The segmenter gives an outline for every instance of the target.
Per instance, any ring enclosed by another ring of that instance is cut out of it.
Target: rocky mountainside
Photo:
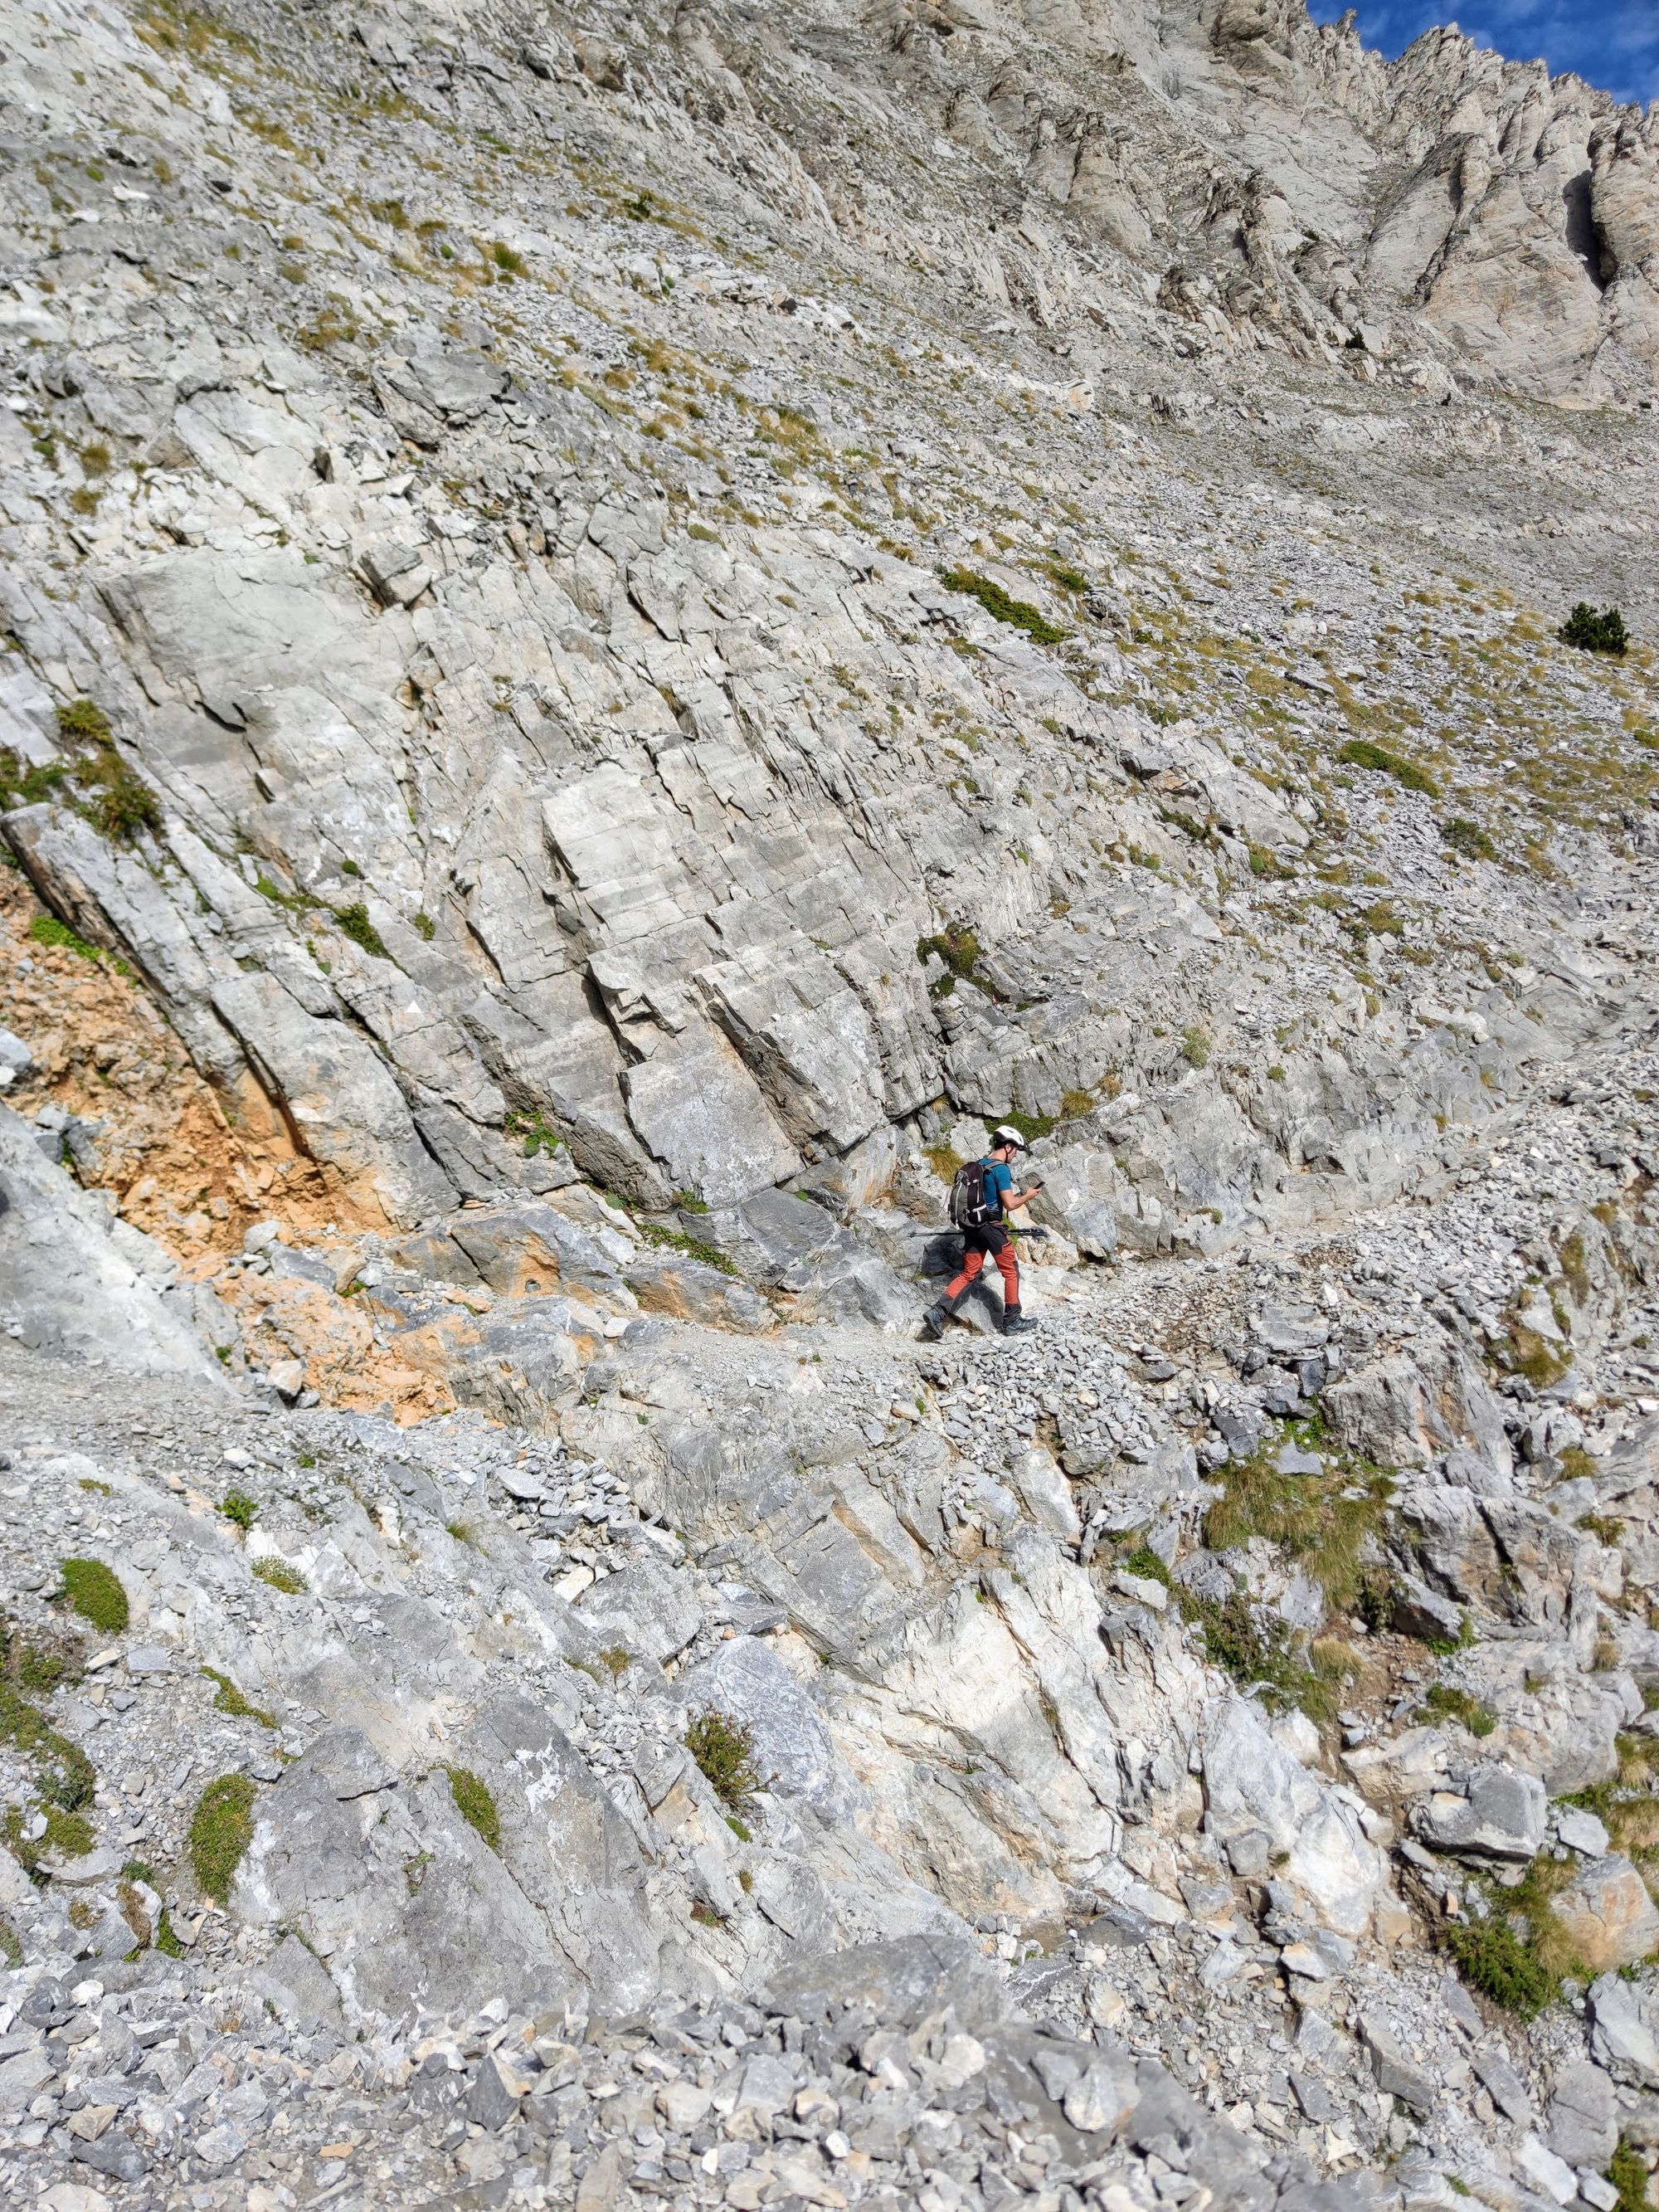
[[[1129,2208],[1636,2207],[1659,2167],[1659,781],[1653,118],[1436,32],[1390,66],[1286,0],[531,10],[15,4],[0,23],[0,2191],[61,2211],[309,2203]],[[981,1289],[935,1346],[917,1322],[955,1264],[946,1186],[1012,1115],[1044,1183],[1018,1240],[1033,1337],[1005,1342]]]

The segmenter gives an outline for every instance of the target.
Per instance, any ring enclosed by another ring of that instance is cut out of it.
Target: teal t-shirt
[[[988,1158],[986,1163],[985,1184],[988,1193],[994,1192],[996,1195],[996,1207],[999,1217],[1006,1212],[1006,1199],[1013,1188],[1013,1179],[1009,1164]]]

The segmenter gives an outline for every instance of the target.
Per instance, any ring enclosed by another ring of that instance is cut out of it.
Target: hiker
[[[1005,1123],[994,1130],[994,1146],[988,1157],[959,1168],[951,1188],[950,1207],[951,1221],[963,1231],[963,1265],[941,1298],[926,1313],[921,1325],[927,1336],[937,1340],[980,1273],[988,1255],[994,1258],[1004,1284],[1003,1334],[1012,1335],[1034,1329],[1037,1324],[1021,1310],[1018,1261],[1003,1218],[1008,1212],[1027,1205],[1043,1188],[1041,1179],[1018,1194],[1013,1191],[1012,1160],[1027,1147],[1018,1130]]]

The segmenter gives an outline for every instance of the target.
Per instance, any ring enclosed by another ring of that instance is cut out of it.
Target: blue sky
[[[1623,100],[1645,102],[1659,97],[1659,0],[1460,0],[1437,6],[1436,0],[1356,0],[1358,30],[1365,43],[1393,58],[1426,28],[1455,21],[1474,40],[1520,61],[1543,58],[1555,74],[1571,70]],[[1311,0],[1310,11],[1317,21],[1333,21],[1343,12],[1344,0]]]

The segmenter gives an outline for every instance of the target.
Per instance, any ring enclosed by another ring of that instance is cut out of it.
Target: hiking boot
[[[1033,1332],[1039,1325],[1033,1318],[1026,1316],[1018,1306],[1005,1309],[1002,1322],[1002,1333],[1005,1337]]]
[[[946,1297],[939,1298],[924,1316],[921,1325],[924,1334],[932,1340],[939,1340],[942,1336],[945,1323],[956,1312],[959,1301]]]

